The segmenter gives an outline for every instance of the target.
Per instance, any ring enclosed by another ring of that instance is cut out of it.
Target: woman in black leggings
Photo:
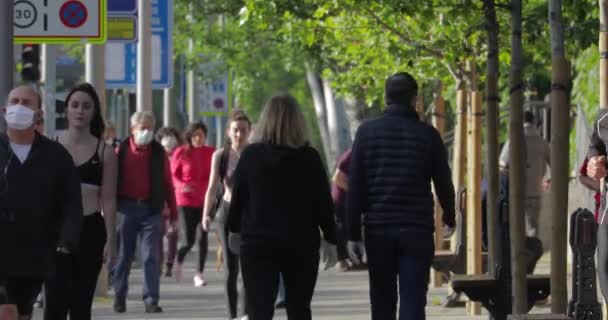
[[[199,233],[199,255],[197,272],[193,280],[196,288],[205,285],[203,274],[208,248],[207,232],[202,229],[201,222],[205,193],[208,187],[211,165],[211,161],[214,149],[204,144],[206,139],[207,127],[201,122],[190,124],[184,135],[185,145],[178,147],[171,156],[171,168],[179,214],[180,232],[181,242],[177,257],[177,263],[175,275],[178,281],[181,281],[184,260],[196,241],[197,233]]]
[[[203,228],[209,231],[214,213],[217,224],[224,256],[225,268],[225,286],[227,301],[227,306],[230,319],[237,318],[237,305],[238,297],[237,280],[239,273],[239,257],[228,248],[228,234],[226,220],[232,194],[233,178],[234,170],[239,160],[241,152],[247,145],[251,125],[250,121],[244,112],[240,111],[235,111],[229,120],[227,132],[229,143],[223,148],[216,151],[213,156],[211,175],[205,201],[205,207],[203,217]],[[248,314],[245,310],[243,314]]]
[[[97,281],[104,259],[109,263],[114,262],[116,255],[116,222],[115,218],[116,208],[117,158],[112,148],[103,141],[104,123],[102,119],[100,101],[94,88],[89,84],[82,84],[73,89],[66,98],[68,129],[64,135],[57,139],[70,153],[80,174],[84,217],[78,251],[72,254],[57,252],[56,269],[45,283],[45,301],[44,320],[59,320],[72,319],[86,320],[91,319],[91,310]]]

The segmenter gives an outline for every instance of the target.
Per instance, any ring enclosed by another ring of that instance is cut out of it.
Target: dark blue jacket
[[[361,240],[361,215],[367,230],[373,231],[374,227],[416,228],[434,232],[434,202],[431,187],[431,180],[434,184],[436,193],[443,210],[443,223],[454,227],[455,204],[455,194],[448,162],[446,149],[440,136],[436,129],[420,121],[415,111],[411,108],[399,105],[390,105],[383,116],[362,124],[357,133],[353,146],[347,196],[347,211],[349,230],[349,239],[356,241]]]

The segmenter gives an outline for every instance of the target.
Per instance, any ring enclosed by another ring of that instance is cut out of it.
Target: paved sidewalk
[[[192,278],[194,274],[194,264],[193,260],[189,260],[184,273],[184,282],[176,283],[174,279],[163,278],[161,288],[161,299],[160,303],[166,312],[161,314],[151,315],[145,314],[141,297],[142,269],[134,269],[132,273],[130,292],[127,308],[127,313],[118,315],[112,312],[112,300],[108,298],[104,299],[98,298],[95,303],[93,313],[93,319],[119,319],[123,320],[146,319],[229,319],[226,315],[222,281],[223,273],[215,271],[215,251],[211,249],[205,277],[209,285],[202,288],[194,288],[192,284]],[[370,319],[368,293],[367,273],[363,271],[339,273],[334,270],[320,273],[313,304],[313,319],[342,320],[357,320]],[[427,319],[469,320],[486,319],[488,314],[484,311],[482,316],[468,316],[464,307],[451,309],[445,309],[440,306],[442,298],[447,295],[448,288],[445,284],[442,288],[430,288],[428,296]],[[538,268],[540,273],[548,271],[548,255],[544,256]],[[533,313],[544,313],[549,311],[549,306],[534,307]],[[278,310],[274,319],[286,319],[284,310]],[[36,312],[35,319],[42,319],[39,308]],[[191,253],[189,259],[195,256]]]

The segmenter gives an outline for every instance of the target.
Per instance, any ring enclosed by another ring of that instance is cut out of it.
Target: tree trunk
[[[350,131],[351,141],[353,139],[360,124],[362,122],[361,115],[367,107],[363,100],[352,97],[344,97],[345,112],[349,126]]]
[[[511,248],[512,278],[513,314],[527,314],[527,289],[526,266],[525,231],[524,211],[525,183],[524,151],[523,116],[523,82],[522,78],[523,64],[523,54],[521,33],[522,29],[522,5],[521,0],[511,0],[511,25],[512,29],[511,36],[511,44],[512,48],[511,55],[510,84],[510,105],[511,109],[509,127],[510,153],[509,168],[509,196],[509,210]]]
[[[487,214],[488,265],[493,266],[498,252],[495,226],[498,208],[497,201],[499,185],[498,174],[498,136],[499,124],[498,119],[499,97],[498,87],[499,75],[499,44],[498,40],[499,34],[499,26],[496,15],[495,0],[484,0],[484,9],[488,41],[488,55],[486,85],[486,99],[487,109],[486,113],[487,127],[487,139],[486,143],[487,153],[487,183],[488,187],[487,200]],[[494,274],[493,268],[489,268],[490,274]]]
[[[351,123],[348,115],[346,109],[346,99],[341,97],[336,99],[336,111],[340,136],[340,140],[338,146],[338,156],[345,152],[349,148],[351,147],[353,141],[353,137]]]
[[[324,153],[327,163],[334,158],[331,153],[328,127],[327,122],[326,106],[325,105],[323,91],[321,85],[320,76],[312,70],[307,68],[306,76],[309,87],[310,88],[318,124]],[[333,167],[328,167],[328,169],[333,169]]]
[[[442,95],[442,86],[439,84],[435,98],[434,105],[434,110],[432,120],[433,125],[439,133],[442,139],[444,139],[446,118],[445,111],[445,101]],[[434,206],[435,214],[435,247],[438,251],[443,248],[442,222],[442,217],[443,211],[436,196],[436,192],[433,186],[433,193],[435,196],[435,208]],[[433,269],[431,269],[431,285],[436,288],[441,287],[443,280],[443,274]]]
[[[344,103],[343,99],[336,99],[330,81],[326,79],[322,79],[327,115],[327,119],[330,148],[330,152],[334,158],[326,160],[330,169],[334,168],[337,157],[345,151],[350,145],[351,141],[350,130],[344,107]]]
[[[327,117],[327,124],[329,139],[329,147],[330,153],[332,157],[326,160],[331,171],[335,167],[335,163],[338,152],[338,146],[340,138],[340,133],[339,133],[335,99],[329,80],[325,79],[322,79],[323,91],[325,100],[325,104]]]
[[[608,0],[599,0],[600,12],[600,36],[599,40],[600,62],[600,108],[608,107],[608,38]]]
[[[465,81],[462,79],[457,80],[456,123],[454,131],[453,166],[453,181],[456,192],[465,186],[466,161],[467,157],[466,153],[467,118],[467,94]],[[452,237],[450,243],[451,252],[456,249],[457,241],[457,232]],[[457,215],[455,219],[462,219],[463,223],[459,224],[464,228],[460,232],[466,232],[466,218],[463,212],[463,216]],[[466,236],[464,239],[465,243],[463,244],[466,248]]]
[[[481,147],[482,141],[481,137],[482,129],[482,93],[478,91],[471,91],[470,97],[471,101],[468,116],[467,167],[467,190],[466,204],[467,208],[466,212],[467,232],[467,274],[478,275],[482,273],[482,260],[481,253],[482,249],[481,198],[481,177],[482,173],[481,162]],[[469,315],[481,315],[481,304],[478,302],[471,302]]]
[[[565,58],[561,0],[549,0],[549,16],[552,58],[552,68],[551,115],[551,171],[551,211],[553,215],[551,262],[551,312],[563,314],[567,312],[567,237],[563,236],[567,234],[568,205],[569,159],[569,101],[568,97],[569,69],[568,64]]]

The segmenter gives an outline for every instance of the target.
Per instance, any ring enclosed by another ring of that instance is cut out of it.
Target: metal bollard
[[[598,320],[602,319],[602,311],[601,306],[597,299],[595,253],[597,246],[597,225],[591,212],[586,209],[580,209],[575,212],[571,218],[570,244],[573,252],[573,293],[572,298],[569,304],[568,315],[572,320]]]

